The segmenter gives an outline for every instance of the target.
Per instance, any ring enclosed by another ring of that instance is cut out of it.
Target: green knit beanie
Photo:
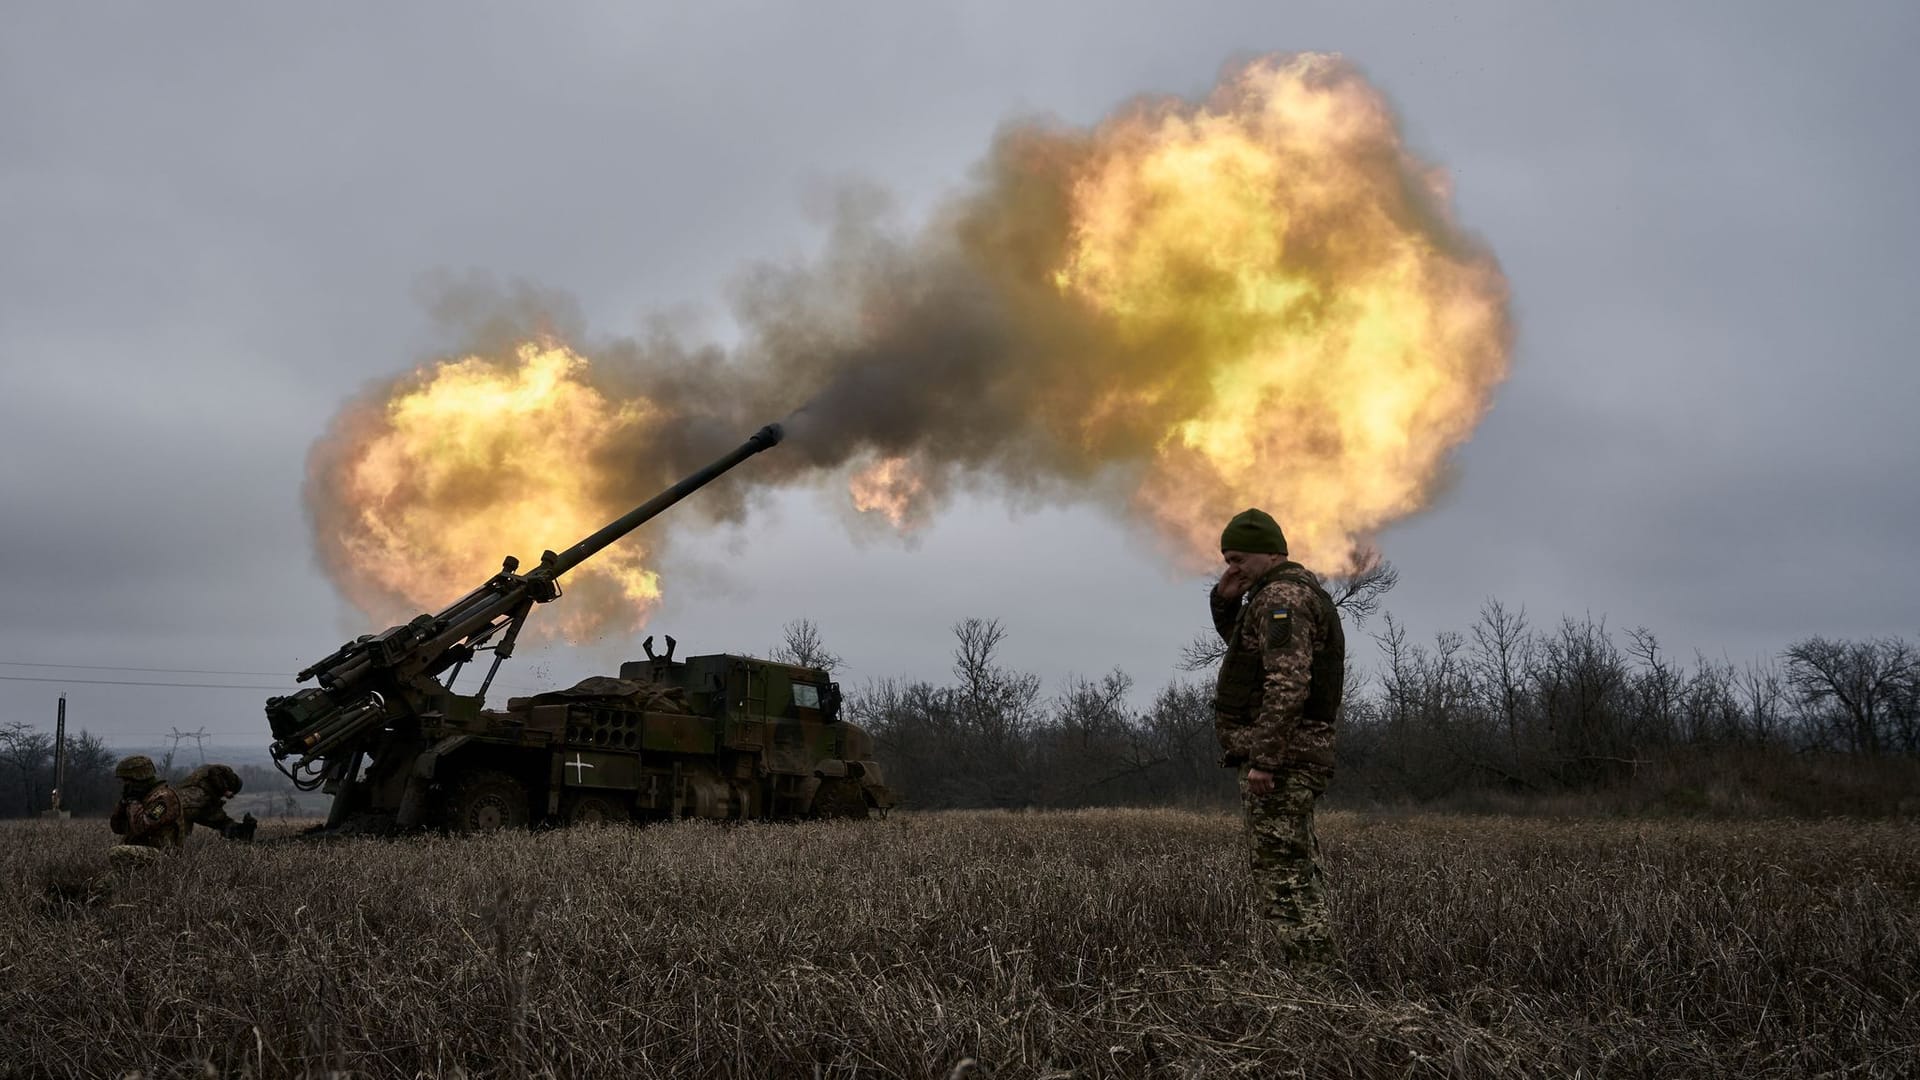
[[[1235,516],[1224,529],[1221,539],[1221,550],[1283,555],[1287,555],[1287,542],[1277,522],[1262,510],[1250,508]]]

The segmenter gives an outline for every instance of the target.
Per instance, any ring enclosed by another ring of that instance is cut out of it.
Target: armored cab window
[[[792,687],[792,691],[794,703],[797,707],[807,709],[818,709],[820,705],[820,693],[818,687],[802,683],[795,683]]]

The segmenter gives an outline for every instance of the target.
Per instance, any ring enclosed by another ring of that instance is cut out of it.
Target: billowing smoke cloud
[[[525,556],[566,544],[734,445],[763,421],[787,417],[789,442],[704,494],[682,519],[737,514],[757,488],[827,481],[856,507],[907,529],[936,515],[945,494],[962,485],[1111,504],[1196,563],[1212,558],[1223,520],[1249,504],[1274,512],[1302,562],[1338,573],[1373,531],[1424,506],[1453,448],[1469,437],[1508,367],[1507,286],[1492,256],[1452,223],[1443,174],[1408,153],[1386,101],[1340,58],[1302,53],[1232,68],[1207,100],[1139,99],[1088,131],[1030,122],[1003,129],[969,188],[914,231],[890,226],[881,196],[845,191],[821,257],[810,265],[747,271],[734,302],[744,336],[732,351],[692,347],[668,334],[589,347],[569,305],[536,295],[444,290],[438,305],[472,332],[469,349],[374,391],[345,410],[313,454],[308,496],[324,564],[356,603],[382,618],[446,602],[511,549]],[[647,550],[672,534],[663,521],[575,573],[574,630],[658,594]]]

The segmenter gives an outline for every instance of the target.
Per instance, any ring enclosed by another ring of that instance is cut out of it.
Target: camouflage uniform
[[[1227,765],[1239,765],[1251,864],[1263,915],[1270,920],[1289,959],[1320,963],[1337,959],[1312,812],[1333,773],[1335,723],[1344,678],[1344,636],[1337,609],[1319,583],[1298,563],[1283,562],[1259,578],[1244,599],[1212,595],[1213,621],[1227,644],[1215,700],[1217,732]],[[1266,795],[1252,795],[1246,773],[1255,766],[1273,774],[1273,789]]]
[[[136,755],[123,760],[116,768],[116,774],[123,782],[121,797],[110,819],[110,827],[115,834],[123,837],[123,844],[162,850],[178,849],[183,843],[186,827],[180,798],[167,784],[159,780],[151,761],[144,756]]]
[[[191,773],[178,789],[186,831],[190,835],[194,826],[198,825],[217,830],[224,837],[235,839],[251,839],[254,825],[250,814],[245,821],[236,821],[227,814],[224,808],[225,801],[241,791],[242,783],[235,770],[223,764],[203,765]]]

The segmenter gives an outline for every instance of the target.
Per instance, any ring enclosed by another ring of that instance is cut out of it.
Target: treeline
[[[15,818],[33,815],[50,807],[55,781],[55,737],[52,732],[40,731],[20,721],[0,725],[0,818]],[[83,730],[67,738],[66,786],[62,794],[62,807],[78,814],[109,813],[121,786],[112,773],[119,757],[101,738]]]
[[[889,679],[877,680],[848,695],[847,716],[873,732],[888,781],[915,807],[1060,807],[1220,803],[1232,797],[1230,778],[1219,766],[1209,686],[1179,682],[1163,688],[1144,712],[1130,706],[1134,681],[1118,669],[1097,680],[1075,679],[1055,697],[1045,697],[1039,677],[1004,666],[999,658],[1006,631],[997,620],[969,619],[955,626],[953,681],[944,685]]]
[[[1920,812],[1920,650],[1902,638],[1804,639],[1776,657],[1739,664],[1700,655],[1680,660],[1643,627],[1617,632],[1592,615],[1535,628],[1525,613],[1490,599],[1471,627],[1416,644],[1392,616],[1365,623],[1392,578],[1334,591],[1348,615],[1349,671],[1339,742],[1336,799],[1431,802],[1499,794],[1520,800],[1639,788],[1682,809],[1706,809],[1714,785],[1747,784],[1775,789],[1777,797],[1732,799],[1753,810]],[[1186,650],[1195,679],[1165,686],[1144,709],[1131,705],[1133,681],[1119,670],[1098,679],[1077,679],[1050,696],[1037,677],[1003,661],[1004,627],[996,620],[970,619],[955,625],[952,678],[938,682],[879,679],[849,693],[848,716],[874,732],[889,780],[918,807],[1069,807],[1105,804],[1198,804],[1230,801],[1235,793],[1212,733],[1212,669],[1220,654],[1208,631]],[[805,621],[790,628],[785,656],[831,665],[815,627]],[[1362,676],[1357,662],[1374,649],[1374,674]]]
[[[1376,794],[1435,799],[1476,787],[1537,794],[1633,785],[1653,774],[1663,782],[1676,783],[1676,762],[1689,763],[1695,789],[1715,776],[1715,766],[1739,764],[1754,783],[1781,783],[1826,768],[1822,784],[1845,772],[1910,784],[1920,763],[1920,652],[1901,637],[1841,641],[1817,636],[1800,641],[1776,657],[1739,664],[1697,653],[1689,660],[1674,656],[1644,627],[1616,633],[1591,614],[1535,629],[1524,613],[1490,599],[1467,632],[1442,631],[1429,643],[1415,643],[1390,615],[1370,637],[1378,652],[1375,675],[1350,696],[1342,731],[1342,758]],[[1830,767],[1835,756],[1850,762],[1844,770]]]
[[[1754,812],[1920,812],[1920,650],[1903,638],[1806,638],[1775,657],[1739,664],[1703,656],[1676,658],[1644,627],[1615,632],[1591,615],[1536,628],[1524,612],[1490,599],[1471,626],[1416,643],[1390,615],[1367,625],[1394,576],[1382,565],[1333,590],[1347,617],[1349,668],[1337,749],[1336,801],[1544,800],[1600,792],[1636,794],[1618,805],[1639,809],[1654,800],[1681,809],[1743,808]],[[846,715],[874,733],[889,782],[918,808],[1226,804],[1235,797],[1232,775],[1219,766],[1211,706],[1212,668],[1221,650],[1210,628],[1188,646],[1183,661],[1195,678],[1163,686],[1144,708],[1137,706],[1132,678],[1118,670],[1047,693],[1039,677],[1005,661],[1006,628],[997,620],[969,619],[955,625],[950,679],[935,681],[878,679],[848,692]],[[53,782],[53,736],[18,723],[0,726],[0,817],[18,817],[48,808]],[[105,814],[119,789],[111,770],[120,755],[84,730],[69,740],[64,806],[77,814]],[[839,666],[813,622],[790,623],[775,657],[831,670]],[[264,813],[293,812],[286,782],[269,768],[243,766],[240,774]],[[1359,674],[1366,651],[1374,650],[1373,675]]]
[[[50,808],[56,773],[55,735],[18,721],[0,725],[0,819],[33,816]],[[113,770],[124,754],[110,747],[103,739],[84,730],[67,738],[64,788],[60,806],[77,816],[104,816],[110,813],[122,787]],[[286,797],[293,791],[287,781],[271,768],[246,763],[235,767],[242,780],[244,807],[264,814],[294,812],[296,805]],[[201,762],[197,756],[188,764],[167,756],[155,762],[163,776],[175,783],[184,779]]]

